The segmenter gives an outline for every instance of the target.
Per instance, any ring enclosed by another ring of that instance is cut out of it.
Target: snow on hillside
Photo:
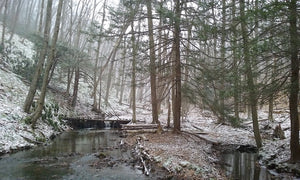
[[[24,119],[27,117],[27,114],[23,112],[22,107],[26,97],[29,87],[21,80],[22,78],[11,71],[17,64],[22,66],[28,63],[33,63],[33,57],[35,53],[33,49],[33,43],[15,34],[11,42],[11,46],[5,43],[6,48],[7,56],[1,57],[2,64],[0,64],[0,154],[10,152],[13,150],[33,146],[33,142],[47,139],[56,132],[54,128],[45,122],[38,122],[37,128],[34,132],[31,127],[25,123]],[[56,119],[53,120],[57,123],[59,127],[63,127],[61,123]],[[5,37],[6,41],[9,38],[10,34],[6,33]],[[52,99],[47,97],[46,103],[53,103],[48,99]],[[2,33],[2,28],[0,28],[0,33]]]
[[[26,141],[23,137],[36,141],[42,138],[49,138],[55,131],[51,126],[44,122],[39,122],[37,128],[34,133],[30,126],[25,123],[24,118],[28,115],[22,111],[22,106],[25,100],[26,95],[29,88],[22,82],[18,76],[6,69],[0,66],[0,78],[1,76],[0,85],[0,153],[4,153],[9,152],[13,150],[35,145],[30,142]]]
[[[25,66],[25,62],[31,64],[35,63],[34,62],[33,58],[35,54],[35,51],[33,50],[34,44],[30,41],[25,38],[21,37],[16,34],[13,37],[10,43],[10,44],[7,42],[10,37],[10,32],[6,32],[5,37],[5,42],[6,40],[5,46],[5,50],[3,50],[7,52],[7,57],[4,57],[4,63],[11,69],[12,69],[18,65],[20,65],[23,67]],[[0,34],[2,34],[2,24],[0,21]]]

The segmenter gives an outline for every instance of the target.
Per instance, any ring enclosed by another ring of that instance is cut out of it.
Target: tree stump
[[[283,139],[285,139],[284,131],[282,129],[280,124],[276,126],[273,132],[273,136],[274,138],[278,138],[282,140]]]

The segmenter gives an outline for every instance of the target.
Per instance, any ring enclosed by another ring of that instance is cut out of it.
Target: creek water
[[[257,161],[257,153],[253,153],[245,152],[233,151],[235,152],[224,153],[223,155],[224,167],[226,175],[231,179],[244,180],[269,180],[273,178],[265,167],[260,166]]]
[[[122,149],[119,144],[121,140],[117,131],[118,130],[80,130],[78,131],[66,132],[60,135],[52,142],[46,146],[41,146],[28,150],[22,151],[12,154],[8,154],[0,157],[0,179],[6,180],[15,179],[23,180],[28,179],[95,179],[149,179],[157,179],[154,173],[149,176],[145,176],[139,168],[137,168],[130,163],[131,159],[132,159],[130,151]]]

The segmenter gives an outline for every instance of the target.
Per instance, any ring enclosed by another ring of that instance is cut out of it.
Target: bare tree
[[[45,24],[44,33],[43,46],[39,55],[39,59],[37,64],[33,78],[30,85],[30,88],[26,97],[25,103],[23,108],[24,112],[28,113],[30,112],[30,108],[33,102],[33,101],[37,88],[38,81],[40,77],[44,64],[46,55],[47,53],[49,38],[51,24],[52,8],[52,0],[48,0],[47,5],[46,20]]]
[[[56,52],[56,45],[58,37],[61,15],[62,10],[63,0],[59,0],[58,8],[56,18],[54,29],[54,32],[51,44],[50,50],[50,54],[47,60],[47,62],[46,67],[44,72],[43,81],[41,89],[41,93],[39,98],[37,107],[35,111],[32,115],[32,127],[35,127],[37,121],[41,116],[44,105],[47,87],[49,82],[49,74],[51,69],[53,65]],[[48,0],[48,6],[52,6],[52,0]]]

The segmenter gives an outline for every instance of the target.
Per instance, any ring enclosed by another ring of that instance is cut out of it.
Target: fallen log
[[[191,132],[185,131],[182,132],[190,135],[192,135],[206,141],[211,144],[215,145],[219,145],[220,143],[221,142],[215,141],[206,137],[199,135],[201,134],[196,134]]]
[[[156,133],[157,131],[157,129],[142,129],[138,130],[122,130],[128,133]]]
[[[158,125],[156,124],[124,124],[126,125],[122,125],[122,130],[135,130],[150,129],[157,129],[158,127]]]

